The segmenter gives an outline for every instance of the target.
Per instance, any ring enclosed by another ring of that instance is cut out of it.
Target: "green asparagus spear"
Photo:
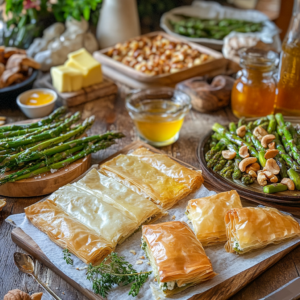
[[[225,165],[227,161],[225,158],[221,157],[221,158],[213,168],[213,171],[217,172],[222,170],[222,169]]]
[[[254,183],[255,180],[248,174],[244,175],[243,174],[241,181],[242,183],[246,185],[250,185]]]
[[[263,123],[268,121],[268,118],[267,117],[263,117],[259,119],[258,119],[255,121],[253,123],[255,127],[262,124]]]
[[[16,130],[20,130],[32,128],[36,128],[47,125],[54,121],[57,117],[65,113],[66,111],[66,107],[61,107],[57,109],[51,114],[47,117],[46,118],[34,123],[28,124],[24,124],[16,125],[18,124],[13,125],[9,125],[0,127],[0,132],[12,131]]]
[[[232,121],[229,125],[229,131],[234,134],[236,133],[237,128],[235,123],[233,122]]]
[[[220,151],[218,152],[207,162],[207,166],[208,168],[212,168],[216,163],[217,165],[218,160],[221,158],[222,154],[222,152]]]
[[[263,187],[263,192],[266,193],[270,194],[273,193],[282,192],[287,190],[289,188],[285,185],[280,183],[273,183],[275,184],[271,184]]]
[[[276,125],[276,120],[274,116],[275,115],[269,115],[267,116],[269,120],[268,130],[267,128],[267,130],[269,134],[272,134],[276,129],[277,123]]]
[[[297,190],[300,190],[300,177],[299,173],[297,173],[294,169],[290,168],[287,172],[290,178],[294,183]]]
[[[41,141],[59,136],[60,134],[68,128],[74,123],[78,121],[80,117],[80,112],[77,112],[62,124],[54,129],[48,130],[39,134],[31,136],[27,139],[20,139],[13,141],[5,143],[1,143],[0,146],[1,149],[14,148],[18,147],[19,146]]]
[[[93,145],[89,145],[82,150],[82,151],[67,159],[38,169],[23,175],[14,178],[12,182],[32,177],[49,171],[53,169],[59,169],[65,167],[73,162],[78,160],[92,153],[98,152],[100,150],[105,149],[109,147],[114,144],[116,143],[112,140],[113,141],[101,141]]]
[[[283,159],[280,155],[277,155],[275,158],[276,162],[280,168],[280,174],[282,178],[286,178],[288,177],[286,164],[285,163]]]
[[[218,142],[216,146],[215,146],[211,149],[205,154],[205,158],[207,162],[218,152],[225,149],[226,147],[222,142]]]
[[[234,171],[232,176],[234,180],[235,178],[236,180],[240,179],[242,177],[242,173],[239,168],[239,164],[241,161],[241,159],[239,158],[235,158],[234,167]]]
[[[243,117],[239,119],[238,123],[238,127],[240,127],[246,124],[246,122],[245,117]]]

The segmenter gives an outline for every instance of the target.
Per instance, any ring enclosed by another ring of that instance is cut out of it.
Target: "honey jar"
[[[240,75],[235,82],[232,90],[231,101],[233,113],[239,118],[242,117],[259,117],[274,113],[274,108],[276,89],[276,82],[273,75],[277,59],[277,55],[275,52],[249,48],[249,49],[240,51],[240,64],[243,69],[240,73]]]

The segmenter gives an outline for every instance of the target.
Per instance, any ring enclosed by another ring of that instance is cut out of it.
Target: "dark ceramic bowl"
[[[24,81],[8,87],[0,89],[0,109],[9,108],[14,109],[18,109],[18,104],[17,106],[16,100],[17,96],[33,87],[33,84],[36,79],[38,75],[38,70],[33,70],[33,72],[29,78],[28,78]]]

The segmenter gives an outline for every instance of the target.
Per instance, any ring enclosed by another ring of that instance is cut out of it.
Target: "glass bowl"
[[[182,126],[184,118],[191,108],[191,99],[186,93],[172,88],[153,88],[151,89],[134,91],[126,97],[126,107],[130,115],[134,122],[140,138],[148,143],[159,147],[168,145],[173,143],[178,139],[180,130]]]

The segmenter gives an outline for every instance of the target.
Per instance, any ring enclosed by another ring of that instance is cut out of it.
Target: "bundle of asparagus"
[[[282,114],[270,115],[250,122],[246,122],[245,118],[241,118],[237,125],[233,122],[229,124],[228,129],[216,122],[212,128],[214,132],[209,142],[210,148],[205,155],[207,166],[225,178],[237,180],[241,180],[243,184],[249,185],[256,181],[262,186],[265,193],[274,193],[289,190],[300,189],[300,125],[294,126],[290,123],[285,121]]]
[[[119,132],[108,132],[102,135],[96,135],[87,137],[83,137],[84,133],[91,127],[94,121],[94,117],[89,117],[81,123],[76,124],[79,120],[81,116],[80,111],[73,114],[66,114],[66,107],[60,107],[47,117],[38,122],[21,125],[9,125],[0,127],[0,168],[2,175],[0,178],[0,185],[39,175],[49,171],[53,172],[72,163],[73,162],[90,154],[109,147],[115,143],[115,140],[125,136]],[[3,174],[10,170],[9,174]]]

